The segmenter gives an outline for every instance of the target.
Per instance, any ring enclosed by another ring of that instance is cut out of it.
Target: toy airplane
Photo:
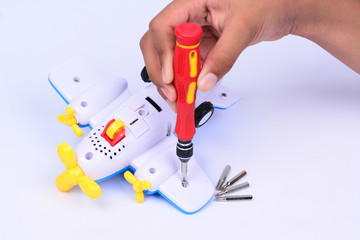
[[[132,184],[135,191],[136,200],[141,203],[144,199],[143,191],[147,194],[158,193],[183,212],[189,214],[197,212],[212,199],[214,192],[214,186],[196,162],[195,156],[189,163],[189,186],[185,189],[181,184],[180,162],[175,152],[177,140],[174,134],[176,115],[158,93],[154,85],[150,84],[137,94],[131,94],[127,88],[127,81],[122,78],[112,78],[103,74],[91,66],[77,59],[71,59],[57,66],[49,75],[49,80],[51,84],[69,106],[66,110],[66,115],[58,115],[58,120],[71,127],[77,137],[83,135],[81,128],[88,126],[92,130],[82,140],[74,151],[68,143],[62,143],[57,147],[58,156],[67,169],[56,178],[56,184],[60,191],[67,191],[77,184],[88,197],[95,199],[101,196],[102,192],[98,183],[117,174],[124,172],[125,179]],[[210,118],[214,109],[212,103],[216,108],[225,109],[239,100],[238,95],[219,85],[210,92],[206,93],[198,92],[196,113],[197,125],[201,126]]]

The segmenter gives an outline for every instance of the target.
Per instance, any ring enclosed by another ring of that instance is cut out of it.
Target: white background
[[[111,75],[124,77],[129,80],[130,90],[134,92],[144,87],[139,74],[144,64],[138,44],[150,21],[169,1],[8,1],[0,0],[0,107],[1,113],[0,164],[0,239],[182,239],[347,239],[360,239],[360,77],[315,44],[299,37],[289,36],[279,41],[259,44],[246,49],[222,83],[241,94],[243,100],[226,111],[217,111],[209,123],[198,131],[194,141],[198,162],[215,185],[226,163],[232,166],[231,176],[244,169],[249,173],[243,180],[250,181],[250,187],[242,192],[255,195],[252,201],[225,203],[212,202],[195,215],[185,215],[177,210],[160,196],[146,196],[144,204],[136,204],[131,186],[119,175],[100,184],[104,194],[99,200],[90,200],[76,187],[68,193],[59,192],[54,184],[55,177],[65,169],[56,155],[56,146],[64,140],[74,146],[80,141],[70,130],[56,121],[57,114],[65,112],[66,105],[48,83],[47,76],[52,67],[69,57],[79,57]]]

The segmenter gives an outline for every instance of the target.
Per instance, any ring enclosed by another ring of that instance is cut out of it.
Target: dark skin
[[[192,22],[201,25],[204,31],[201,41],[201,53],[203,60],[203,65],[198,80],[198,88],[202,91],[209,91],[232,67],[238,57],[245,48],[263,41],[273,41],[290,34],[304,37],[316,43],[358,73],[360,73],[360,0],[229,0],[175,0],[157,15],[151,22],[148,30],[141,40],[140,45],[150,78],[157,87],[160,93],[174,111],[176,111],[176,93],[173,83],[173,56],[175,44],[174,27],[183,22]]]

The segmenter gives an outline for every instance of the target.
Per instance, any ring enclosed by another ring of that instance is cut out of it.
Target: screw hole
[[[147,115],[147,111],[144,109],[140,109],[138,112],[139,115],[142,116],[143,116]]]
[[[76,83],[79,83],[80,82],[80,78],[76,77],[73,77],[73,81]]]
[[[156,173],[156,169],[154,168],[150,168],[149,171],[151,174],[155,174]]]
[[[93,157],[93,153],[92,152],[88,152],[85,154],[85,158],[88,160],[91,160]]]
[[[220,97],[221,95],[221,99],[222,97],[223,99],[227,98],[227,94],[225,93],[221,93]]]
[[[83,107],[87,107],[88,103],[86,101],[82,101],[84,102],[81,102],[81,106]]]

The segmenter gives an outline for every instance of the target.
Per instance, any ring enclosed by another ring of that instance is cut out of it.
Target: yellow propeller
[[[57,118],[58,121],[62,123],[65,123],[66,125],[71,127],[73,131],[76,136],[80,137],[84,134],[83,133],[81,129],[77,124],[77,120],[75,116],[74,111],[71,107],[68,107],[65,112],[65,116],[64,114],[59,114]]]
[[[144,200],[144,195],[143,191],[151,188],[151,183],[148,181],[142,181],[136,178],[130,171],[126,171],[124,174],[125,179],[130,183],[133,184],[133,188],[135,192],[135,196],[136,200],[138,203],[142,203]]]
[[[58,146],[57,151],[58,155],[60,159],[67,169],[56,178],[55,182],[59,190],[64,192],[70,190],[74,185],[78,184],[84,193],[89,197],[93,199],[100,197],[102,193],[101,189],[97,183],[88,177],[86,177],[81,168],[77,165],[75,153],[71,147],[68,143],[63,142]]]

